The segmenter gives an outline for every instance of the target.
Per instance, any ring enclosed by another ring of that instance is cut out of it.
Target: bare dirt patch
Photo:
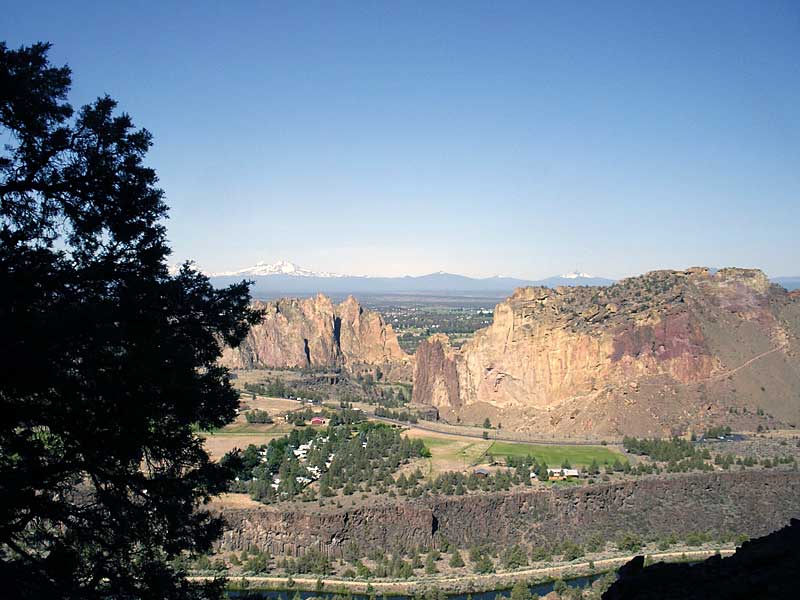
[[[466,437],[444,436],[435,432],[428,431],[411,427],[406,433],[407,437],[423,439],[431,453],[431,457],[428,461],[429,465],[428,475],[434,476],[440,473],[450,471],[466,472],[483,456],[492,442]]]
[[[219,434],[215,434],[205,433],[200,435],[205,438],[205,445],[206,449],[213,460],[219,460],[227,452],[237,448],[244,449],[251,444],[259,445],[266,444],[273,439],[287,435],[283,432],[276,432],[268,433]]]

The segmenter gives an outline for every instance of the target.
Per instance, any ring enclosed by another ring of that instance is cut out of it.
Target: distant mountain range
[[[777,277],[770,280],[777,283],[785,288],[790,291],[800,289],[800,276],[788,276],[784,277]]]
[[[533,286],[555,287],[562,286],[605,286],[613,284],[615,280],[577,271],[538,280],[531,280],[502,276],[476,278],[443,272],[438,272],[420,276],[385,277],[357,276],[313,271],[286,260],[282,260],[275,263],[260,262],[250,267],[232,271],[208,273],[215,285],[221,286],[247,279],[255,281],[251,291],[254,297],[267,298],[290,295],[306,295],[320,292],[339,296],[348,294],[361,295],[405,294],[410,295],[484,295],[494,297],[503,297],[509,295],[518,287]],[[800,288],[800,277],[782,277],[772,280],[791,290]]]
[[[343,277],[342,275],[324,272],[315,272],[304,268],[289,261],[283,260],[274,263],[258,262],[253,266],[235,271],[212,273],[211,276],[218,277],[232,276],[237,277],[256,277],[282,275],[297,277],[326,278],[339,277]]]
[[[221,286],[245,279],[255,281],[251,291],[254,297],[265,298],[286,295],[306,295],[320,292],[335,295],[351,294],[360,295],[405,294],[482,295],[501,297],[508,295],[519,286],[544,286],[609,285],[615,280],[591,276],[585,273],[576,272],[540,280],[529,280],[500,276],[485,278],[475,278],[442,272],[419,276],[388,277],[356,276],[313,271],[286,260],[270,264],[261,261],[254,266],[233,271],[208,273],[215,285]]]

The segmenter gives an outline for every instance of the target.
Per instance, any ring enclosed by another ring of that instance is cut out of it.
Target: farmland
[[[605,446],[567,445],[533,444],[495,441],[491,445],[484,456],[484,460],[489,456],[496,458],[512,456],[517,457],[533,456],[540,462],[545,462],[550,465],[561,465],[565,460],[574,466],[589,466],[594,459],[600,466],[604,463],[612,464],[615,460],[626,461],[625,457],[619,452]]]
[[[603,446],[536,444],[531,443],[498,441],[486,441],[473,438],[447,435],[411,427],[405,435],[421,438],[430,452],[428,475],[433,476],[449,471],[465,471],[479,464],[487,464],[498,459],[504,463],[504,457],[524,457],[530,455],[539,461],[554,466],[560,466],[565,460],[574,466],[589,466],[594,459],[600,466],[605,463],[612,464],[617,460],[624,462],[628,459],[614,448]]]

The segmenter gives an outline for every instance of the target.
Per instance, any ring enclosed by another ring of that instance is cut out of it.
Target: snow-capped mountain
[[[296,264],[286,260],[281,260],[275,263],[259,262],[250,267],[232,271],[213,273],[212,276],[216,277],[239,276],[249,276],[258,277],[276,275],[284,275],[298,277],[308,277],[325,278],[342,277],[342,275],[325,272],[317,272],[306,269]]]
[[[420,276],[397,276],[393,277],[344,275],[312,271],[285,259],[274,263],[259,262],[250,267],[232,271],[212,273],[205,272],[215,285],[222,286],[237,283],[243,279],[250,279],[255,282],[250,292],[257,298],[271,298],[292,295],[309,295],[321,292],[342,297],[348,294],[364,295],[377,294],[420,294],[506,297],[520,286],[543,286],[553,288],[561,286],[607,286],[614,283],[613,279],[598,277],[578,270],[558,276],[537,280],[529,280],[499,275],[485,278],[475,278],[441,271]],[[781,278],[774,280],[789,289],[800,288],[800,278]],[[172,265],[169,272],[174,274],[180,265]]]
[[[441,271],[419,276],[398,276],[392,277],[340,275],[331,273],[311,271],[287,260],[274,263],[260,262],[248,268],[210,274],[215,285],[228,285],[248,278],[255,282],[250,292],[258,298],[313,294],[319,292],[335,295],[360,294],[406,294],[483,295],[501,298],[513,293],[515,288],[523,286],[539,286],[610,285],[614,280],[593,277],[581,272],[535,281],[503,276],[476,278]]]
[[[575,271],[561,275],[559,276],[564,279],[593,279],[594,277],[593,275],[575,270]]]

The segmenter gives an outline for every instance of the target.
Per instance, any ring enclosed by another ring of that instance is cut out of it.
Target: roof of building
[[[569,468],[548,468],[548,473],[552,475],[560,475],[566,477],[572,476],[576,477],[580,474],[577,469]]]

